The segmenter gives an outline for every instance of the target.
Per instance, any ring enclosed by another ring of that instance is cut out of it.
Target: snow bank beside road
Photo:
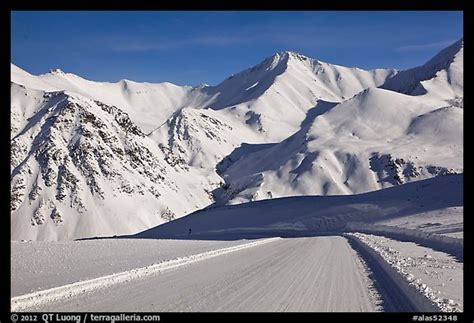
[[[351,222],[346,224],[345,230],[349,231],[373,234],[379,234],[399,240],[404,241],[412,241],[424,246],[449,253],[461,260],[463,259],[463,239],[424,232],[419,230],[409,229],[401,227],[382,225],[377,225],[359,222]]]
[[[435,303],[440,310],[444,312],[463,312],[463,263],[458,262],[450,255],[427,248],[419,246],[411,242],[401,242],[384,237],[359,233],[352,233],[347,235],[349,235],[357,238],[377,252],[389,264],[399,273],[413,286],[428,299]]]

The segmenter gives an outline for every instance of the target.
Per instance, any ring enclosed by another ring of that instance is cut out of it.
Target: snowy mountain
[[[217,203],[238,203],[275,197],[302,195],[324,195],[361,193],[434,176],[463,172],[463,158],[462,39],[438,54],[426,64],[418,68],[400,72],[387,80],[381,88],[370,87],[339,103],[320,100],[315,107],[309,110],[300,130],[281,142],[265,145],[243,145],[230,154],[217,165],[217,169],[226,182],[225,186],[215,191]],[[409,83],[408,75],[421,79],[420,72],[425,70],[422,83],[432,90],[435,83],[438,87],[433,93],[428,92],[424,95],[409,95],[387,90],[389,86],[405,80]],[[449,82],[444,79],[446,75],[450,75]]]
[[[237,157],[232,152],[218,167],[226,183],[226,189],[218,191],[220,203],[237,203],[274,197],[301,195],[324,195],[361,193],[441,174],[462,173],[463,135],[463,115],[462,108],[443,102],[436,102],[381,89],[371,88],[361,92],[352,98],[329,108],[302,127],[300,131],[279,143],[263,146]]]
[[[259,64],[230,77],[215,87],[204,87],[200,90],[208,96],[203,105],[178,110],[166,123],[152,134],[152,138],[161,144],[166,146],[189,163],[214,172],[216,164],[244,142],[256,144],[281,141],[299,130],[302,124],[314,111],[314,106],[326,102],[341,102],[366,88],[379,86],[389,77],[396,74],[396,70],[385,70],[381,69],[370,71],[333,65],[315,60],[293,52],[282,52],[269,57]]]
[[[63,91],[55,92],[33,91],[12,82],[11,87],[12,94],[11,185],[12,238],[50,240],[76,238],[92,235],[129,233],[168,221],[175,217],[205,206],[212,201],[207,191],[211,189],[207,181],[200,182],[201,177],[170,152],[160,149],[130,119],[128,115],[116,107]]]
[[[167,83],[151,84],[123,80],[116,83],[95,82],[57,70],[36,77],[11,64],[11,181],[12,239],[56,240],[139,232],[210,205],[233,204],[269,198],[303,195],[343,195],[367,192],[441,175],[463,172],[462,40],[444,50],[422,67],[404,71],[378,69],[370,71],[329,64],[292,52],[277,53],[255,66],[230,77],[217,86],[182,87]]]

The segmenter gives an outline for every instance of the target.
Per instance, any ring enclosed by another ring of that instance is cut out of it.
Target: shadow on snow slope
[[[203,209],[178,219],[133,235],[122,236],[118,238],[184,239],[203,240],[226,240],[249,239],[258,237],[293,236],[311,236],[325,234],[332,234],[343,231],[346,223],[357,221],[371,222],[377,220],[412,215],[438,209],[463,205],[463,174],[456,174],[436,177],[389,188],[355,195],[331,196],[309,196],[289,197],[251,202],[242,204]]]

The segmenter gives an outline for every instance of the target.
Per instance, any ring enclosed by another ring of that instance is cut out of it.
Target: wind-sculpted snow
[[[463,207],[455,206],[434,210],[428,210],[418,213],[416,217],[409,216],[385,219],[376,222],[375,225],[377,229],[383,227],[382,232],[386,233],[388,228],[397,228],[403,233],[404,231],[408,233],[407,236],[413,236],[412,240],[419,241],[427,237],[439,236],[436,240],[440,241],[447,242],[448,246],[454,244],[451,242],[458,242],[455,246],[457,250],[462,252],[463,246],[462,246],[464,226],[463,220],[464,216]],[[443,236],[450,237],[456,239],[444,239]],[[417,232],[416,236],[411,235],[412,232]]]

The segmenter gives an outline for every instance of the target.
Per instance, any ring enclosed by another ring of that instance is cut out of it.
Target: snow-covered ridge
[[[297,130],[298,124],[303,120],[306,110],[314,105],[317,99],[340,100],[351,96],[367,87],[380,85],[389,77],[395,74],[396,70],[379,70],[367,71],[320,62],[296,53],[287,51],[279,53],[267,58],[257,65],[232,76],[216,86],[198,86],[193,88],[188,86],[177,86],[167,82],[155,84],[124,80],[114,83],[89,81],[70,73],[65,73],[58,69],[51,70],[50,73],[34,76],[11,64],[11,77],[12,81],[32,89],[51,91],[65,90],[118,107],[128,113],[133,121],[146,133],[153,131],[174,113],[185,107],[221,109],[243,105],[250,106],[251,110],[269,109],[265,106],[271,105],[275,113],[270,114],[266,111],[253,111],[258,115],[263,115],[262,119],[272,119],[281,112],[293,109],[296,114],[293,121],[279,118],[279,122],[287,122],[289,129],[282,134],[273,131],[272,137],[282,139],[284,135],[288,135]],[[278,95],[284,95],[283,102],[279,100]],[[272,131],[273,125],[266,131]]]
[[[450,98],[454,96],[463,97],[463,39],[461,39],[441,51],[424,65],[414,68],[408,70],[402,71],[392,78],[388,79],[382,87],[388,89],[399,92],[414,95],[423,95],[429,92],[433,95]]]
[[[11,65],[11,81],[31,89],[47,91],[48,92],[65,90],[95,100],[97,100],[109,105],[115,105],[130,115],[133,121],[139,125],[145,133],[152,131],[158,125],[162,123],[179,107],[186,105],[186,101],[192,97],[191,92],[192,88],[186,86],[182,87],[167,82],[155,84],[149,83],[140,83],[128,80],[122,80],[115,83],[90,81],[70,73],[65,73],[57,69],[45,74],[37,76],[32,75],[12,64]]]

